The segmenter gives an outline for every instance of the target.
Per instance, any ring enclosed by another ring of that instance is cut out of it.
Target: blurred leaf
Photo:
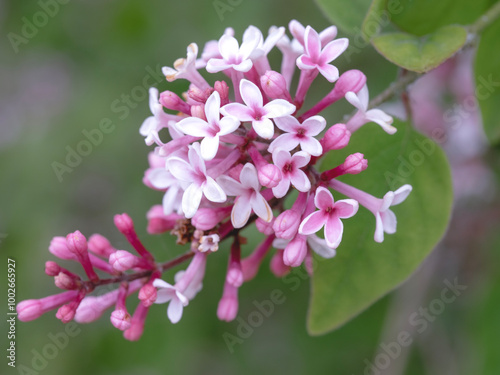
[[[360,33],[364,17],[370,6],[371,0],[353,0],[349,1],[337,0],[315,0],[327,18],[332,21],[332,23],[344,32],[351,35]]]
[[[367,13],[362,25],[362,35],[365,40],[370,40],[373,36],[378,34],[381,30],[383,26],[384,19],[382,17],[383,13],[386,9],[387,0],[373,0]],[[387,17],[386,22],[390,21]]]
[[[415,35],[422,36],[433,32],[443,26],[454,24],[468,25],[473,22],[485,12],[495,1],[489,0],[477,0],[473,1],[467,0],[442,0],[438,1],[430,0],[398,0],[400,12],[392,14],[392,22],[402,30]]]
[[[394,33],[373,37],[372,42],[377,51],[390,61],[399,66],[411,71],[422,73],[426,72],[438,66],[459,50],[466,43],[467,31],[463,27],[455,25],[441,27],[435,33],[420,37],[405,33]]]
[[[361,208],[354,218],[345,221],[344,237],[335,258],[327,260],[318,258],[312,281],[312,289],[307,328],[312,335],[323,334],[340,326],[358,314],[409,277],[442,237],[449,219],[452,201],[452,192],[450,172],[447,160],[443,152],[435,143],[412,130],[408,124],[397,122],[398,132],[390,137],[374,125],[366,126],[354,134],[348,149],[363,152],[369,163],[369,168],[360,175],[346,176],[344,181],[381,198],[389,190],[394,190],[406,183],[413,185],[413,192],[401,205],[393,207],[398,219],[398,229],[396,234],[386,235],[383,244],[374,242],[375,218],[368,210]],[[322,165],[330,167],[341,162],[349,152],[345,151],[326,158]]]
[[[484,31],[480,40],[475,61],[476,96],[482,113],[483,125],[487,136],[491,143],[496,144],[500,142],[500,119],[498,106],[500,102],[500,51],[498,47],[498,38],[500,34],[500,20],[498,20]]]

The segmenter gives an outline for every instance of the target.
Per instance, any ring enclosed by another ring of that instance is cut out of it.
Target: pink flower
[[[390,125],[393,123],[393,118],[381,110],[379,109],[372,109],[368,110],[368,103],[369,95],[366,83],[361,90],[356,94],[350,91],[346,93],[345,98],[354,106],[359,110],[346,124],[348,129],[353,132],[360,128],[363,125],[369,122],[374,122],[381,126],[384,131],[389,134],[394,134],[397,130],[394,126]]]
[[[297,58],[297,66],[302,70],[309,70],[316,69],[330,82],[336,81],[339,77],[339,71],[335,66],[328,64],[345,51],[348,45],[348,38],[343,38],[331,41],[323,49],[320,37],[316,31],[309,26],[307,26],[304,34],[304,41],[305,53]]]
[[[296,20],[289,21],[289,29],[291,33],[298,42],[302,45],[304,45],[304,38],[306,29],[301,23]],[[330,26],[324,30],[319,33],[319,37],[322,46],[324,46],[331,41],[337,36],[337,26]]]
[[[231,214],[231,220],[234,227],[239,228],[243,227],[247,222],[252,211],[256,213],[260,218],[267,222],[271,221],[273,217],[271,208],[266,200],[260,193],[261,187],[258,178],[257,170],[254,165],[250,163],[246,163],[240,173],[239,182],[230,177],[224,175],[220,176],[217,180],[226,193],[231,196],[237,196]]]
[[[343,232],[343,225],[341,219],[345,219],[354,216],[358,209],[358,202],[352,199],[341,200],[335,203],[333,197],[329,190],[323,187],[319,187],[316,192],[314,199],[314,203],[319,210],[312,213],[303,220],[299,228],[299,234],[308,235],[318,232],[324,225],[325,229],[325,239],[328,246],[334,249],[338,247],[341,241]]]
[[[282,99],[276,99],[264,105],[262,94],[258,87],[253,83],[245,79],[241,79],[239,88],[242,99],[246,105],[239,103],[230,103],[221,108],[221,113],[226,116],[231,115],[236,117],[242,122],[251,121],[253,128],[258,135],[266,139],[270,139],[274,134],[274,125],[270,119],[290,115],[294,112],[296,107],[287,101]]]
[[[160,279],[155,279],[153,283],[154,287],[160,288],[157,293],[157,297],[155,303],[158,304],[170,302],[167,311],[167,315],[170,320],[173,324],[177,323],[181,319],[183,311],[183,307],[187,306],[189,302],[188,298],[178,291],[176,287]]]
[[[189,163],[179,157],[172,157],[167,160],[167,166],[171,174],[179,180],[190,183],[184,192],[182,199],[182,210],[187,218],[192,218],[196,212],[200,204],[203,194],[209,201],[219,203],[225,202],[227,198],[225,193],[212,177],[207,175],[205,163],[200,154],[200,147],[199,143],[195,143],[189,147],[188,157]]]
[[[274,164],[280,168],[282,174],[282,178],[278,185],[272,189],[273,193],[276,198],[280,198],[286,195],[292,183],[296,189],[302,192],[306,192],[310,190],[311,184],[305,173],[300,169],[308,164],[310,160],[310,155],[302,151],[297,152],[292,156],[289,151],[277,148],[272,154]]]
[[[206,160],[212,160],[215,156],[219,148],[219,140],[220,136],[224,136],[233,132],[239,127],[240,123],[237,118],[231,116],[227,116],[220,119],[220,106],[221,102],[219,93],[215,90],[207,100],[204,110],[207,121],[197,117],[190,117],[183,119],[176,124],[177,129],[188,135],[199,137],[204,137],[201,142],[201,156]]]
[[[232,35],[225,34],[221,37],[218,43],[218,47],[221,57],[222,58],[212,58],[208,60],[206,67],[207,71],[211,73],[219,72],[231,68],[240,72],[247,72],[252,68],[253,64],[250,56],[255,49],[262,41],[262,34],[250,32],[244,34],[241,46],[239,46],[238,42]]]
[[[277,127],[287,133],[278,136],[272,143],[267,150],[272,153],[276,148],[280,148],[289,151],[300,145],[302,150],[313,156],[320,156],[323,151],[320,143],[315,137],[326,127],[326,120],[320,116],[314,116],[307,119],[301,124],[294,116],[283,116],[274,120]]]
[[[163,67],[162,71],[168,81],[171,82],[177,79],[185,79],[189,81],[199,88],[202,89],[206,89],[210,87],[206,81],[197,70],[196,64],[198,52],[198,47],[196,43],[191,43],[187,48],[187,58],[183,58],[177,59],[174,63],[174,68],[168,67]]]
[[[158,97],[158,89],[152,87],[149,91],[149,104],[151,112],[154,115],[145,119],[139,130],[140,134],[145,137],[145,143],[149,146],[155,143],[158,145],[163,145],[163,142],[160,140],[158,132],[164,128],[169,128],[170,134],[174,139],[182,135],[177,130],[168,125],[172,121],[177,121],[180,117],[175,115],[171,115],[164,112],[163,107],[159,102]]]

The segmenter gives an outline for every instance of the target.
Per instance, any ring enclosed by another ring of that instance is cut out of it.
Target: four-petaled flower
[[[277,148],[272,154],[273,162],[280,170],[282,174],[282,178],[278,185],[272,189],[273,193],[276,198],[280,198],[286,195],[292,183],[296,189],[302,192],[310,191],[311,185],[310,181],[304,172],[300,169],[308,164],[310,160],[310,156],[308,153],[301,151],[297,152],[292,156],[289,151]]]
[[[178,122],[175,126],[185,134],[197,137],[202,136],[204,137],[201,142],[201,156],[206,160],[212,160],[215,156],[218,150],[220,137],[234,132],[240,126],[240,121],[236,118],[232,116],[226,116],[220,119],[220,106],[221,102],[219,93],[215,90],[207,100],[204,109],[207,121],[197,117],[188,117]]]
[[[187,57],[177,59],[174,63],[174,68],[168,67],[163,67],[162,71],[168,81],[171,82],[177,79],[184,78],[184,79],[188,78],[191,74],[193,70],[196,70],[196,61],[198,53],[198,47],[196,43],[191,43],[187,48]]]
[[[342,239],[343,229],[343,222],[339,219],[344,219],[349,218],[355,215],[359,207],[358,202],[352,199],[340,200],[335,202],[333,197],[329,190],[323,187],[318,187],[314,199],[314,203],[319,210],[312,213],[303,220],[299,228],[299,233],[305,235],[309,235],[317,232],[324,226],[325,239],[328,246],[334,249],[338,247]]]
[[[247,222],[253,209],[258,217],[267,222],[271,222],[273,217],[271,208],[266,200],[260,193],[261,187],[258,178],[257,170],[253,164],[247,163],[242,169],[239,176],[240,182],[237,181],[230,177],[223,175],[218,178],[218,182],[228,195],[237,197],[234,204],[231,215],[231,220],[234,227],[239,228],[243,227]]]
[[[371,207],[366,207],[375,215],[376,221],[376,228],[374,238],[375,241],[381,243],[384,239],[384,233],[393,234],[396,232],[397,220],[393,211],[388,208],[390,207],[402,203],[408,196],[412,190],[412,185],[407,184],[394,191],[390,191],[386,193],[382,199],[379,199],[379,205],[378,209]]]
[[[212,58],[208,60],[206,68],[208,72],[213,73],[219,72],[231,68],[240,72],[247,72],[252,68],[253,64],[250,56],[255,49],[262,41],[262,34],[260,34],[250,32],[244,34],[241,46],[239,46],[238,42],[232,35],[225,34],[221,37],[218,43],[219,52],[222,58]]]
[[[379,109],[373,109],[367,110],[368,106],[369,92],[366,83],[361,90],[357,94],[350,91],[346,93],[345,97],[352,105],[358,109],[358,112],[350,119],[346,125],[351,132],[356,130],[367,122],[374,122],[381,126],[383,130],[389,134],[394,134],[397,130],[394,126],[390,125],[393,123],[393,118],[381,110]]]
[[[183,311],[183,307],[188,306],[189,300],[185,295],[178,291],[176,287],[160,279],[156,279],[152,282],[154,287],[160,288],[157,292],[157,297],[154,303],[158,304],[165,303],[170,301],[169,305],[167,309],[167,315],[171,322],[174,324],[178,322],[181,319]]]
[[[309,70],[316,69],[330,82],[335,82],[339,76],[339,72],[337,68],[329,63],[334,60],[348,48],[348,38],[343,38],[337,39],[330,42],[322,48],[321,40],[319,34],[314,29],[307,25],[304,35],[304,43],[305,53],[297,58],[297,66],[302,70]]]
[[[269,146],[268,151],[272,153],[277,148],[281,148],[288,151],[292,150],[300,144],[302,150],[313,156],[317,156],[321,155],[323,151],[320,143],[315,137],[326,127],[326,120],[320,116],[314,116],[307,119],[301,124],[294,116],[284,116],[274,120],[277,127],[286,132],[275,139]]]
[[[230,103],[221,108],[221,113],[226,116],[229,115],[237,117],[241,121],[251,121],[253,128],[258,135],[263,138],[268,139],[272,138],[274,134],[274,125],[271,119],[289,115],[295,112],[296,106],[283,99],[276,99],[271,101],[264,106],[262,94],[258,87],[253,83],[245,79],[241,79],[239,88],[242,99],[246,105],[239,103]]]
[[[199,206],[203,194],[211,202],[221,203],[226,201],[227,197],[225,193],[212,177],[207,175],[205,163],[200,154],[200,146],[197,142],[189,147],[188,157],[189,163],[179,157],[175,156],[168,159],[166,163],[168,169],[173,176],[179,180],[190,183],[184,192],[182,199],[182,209],[186,218],[192,218],[196,212]]]

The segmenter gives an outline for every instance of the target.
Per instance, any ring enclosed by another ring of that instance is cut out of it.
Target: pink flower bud
[[[280,249],[279,248],[273,256],[270,263],[270,268],[273,273],[276,277],[282,277],[289,273],[290,271],[290,267],[284,264],[283,259],[283,255],[284,251]]]
[[[291,97],[287,87],[286,79],[279,73],[274,71],[267,71],[260,79],[261,86],[265,94],[269,97],[273,99],[282,99],[287,100],[291,102]]]
[[[210,89],[203,90],[191,84],[187,94],[190,99],[196,102],[201,103],[205,103],[210,95],[213,91],[213,90],[209,88]]]
[[[272,164],[266,164],[266,165],[258,169],[258,178],[261,185],[270,188],[276,187],[279,183],[282,177],[280,169],[276,165]]]
[[[262,218],[258,218],[255,222],[257,230],[262,233],[268,236],[274,233],[273,225],[275,220],[275,218],[273,218],[271,222],[267,222],[261,219]]]
[[[148,220],[148,225],[147,229],[148,233],[153,234],[160,234],[173,229],[179,219],[183,218],[183,216],[173,213],[169,215],[165,215],[163,207],[160,205],[154,205],[148,212],[146,216]]]
[[[69,251],[73,253],[79,257],[87,254],[88,247],[86,237],[78,230],[72,233],[71,233],[66,236],[66,244]]]
[[[192,105],[191,108],[191,116],[199,118],[206,121],[205,111],[204,109],[204,105]]]
[[[231,205],[227,207],[213,208],[199,208],[198,210],[190,222],[198,229],[203,230],[209,230],[213,228],[230,215],[232,209]]]
[[[60,320],[64,323],[68,323],[72,321],[75,316],[76,308],[76,304],[71,302],[66,305],[61,306],[57,311],[56,316],[56,318]]]
[[[336,124],[329,128],[320,142],[323,148],[323,153],[332,150],[336,150],[344,148],[348,144],[350,139],[351,133],[344,124]]]
[[[229,87],[225,81],[216,81],[214,85],[214,89],[219,93],[221,101],[221,106],[228,104],[229,100],[228,95],[229,97]]]
[[[232,267],[228,270],[226,278],[226,281],[230,284],[236,287],[240,287],[243,283],[244,280],[242,271],[241,266],[242,265],[238,264],[238,267]]]
[[[18,303],[16,308],[18,315],[18,320],[25,322],[37,319],[44,313],[43,306],[40,300],[30,299],[32,300],[25,300]]]
[[[175,93],[167,90],[167,91],[161,93],[159,101],[165,108],[176,111],[181,112],[188,114],[190,113],[190,106],[185,102]]]
[[[76,257],[75,254],[70,251],[69,250],[66,243],[66,237],[57,236],[53,237],[49,246],[49,252],[61,259],[69,260],[73,260],[77,258]]]
[[[99,234],[94,234],[88,239],[88,244],[89,250],[98,255],[108,258],[116,250],[105,237]]]
[[[297,235],[284,249],[283,260],[284,264],[292,267],[296,267],[300,266],[306,257],[307,251],[306,237],[301,235]]]
[[[348,156],[345,161],[343,165],[344,173],[347,174],[357,174],[363,171],[367,168],[367,160],[365,159],[363,154],[359,153],[355,153]]]
[[[74,290],[79,288],[80,287],[80,283],[75,279],[63,272],[60,272],[54,279],[55,284],[58,288],[68,290]]]
[[[125,310],[123,309],[116,309],[118,310],[114,310],[111,314],[110,320],[114,327],[115,327],[120,330],[124,331],[128,329],[130,327],[131,323],[130,324],[131,317],[129,313]]]
[[[220,320],[224,321],[229,322],[235,319],[238,311],[238,302],[237,298],[231,297],[223,297],[219,302],[217,312],[217,316]]]
[[[276,219],[273,225],[273,227],[276,237],[286,239],[292,239],[297,233],[301,220],[301,216],[296,210],[290,209],[281,213]]]
[[[118,272],[123,272],[140,265],[142,263],[141,258],[138,257],[125,250],[118,250],[109,256],[109,261],[110,265]]]
[[[45,264],[45,273],[49,276],[54,276],[58,275],[61,269],[61,267],[55,262],[51,261],[47,261]]]
[[[157,296],[157,290],[153,285],[148,283],[143,286],[140,290],[138,296],[139,300],[141,300],[143,305],[147,307],[151,306],[156,300]]]
[[[339,98],[343,98],[347,92],[351,91],[357,93],[365,85],[366,81],[366,77],[360,70],[352,69],[354,70],[349,70],[343,73],[336,82],[334,90],[336,95],[337,93]]]
[[[114,223],[117,228],[121,233],[125,235],[134,230],[134,225],[133,221],[128,214],[124,213],[122,214],[118,214],[114,216]]]

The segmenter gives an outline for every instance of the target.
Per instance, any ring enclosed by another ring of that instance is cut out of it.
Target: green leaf
[[[500,110],[499,106],[500,100],[500,50],[498,47],[498,38],[500,34],[500,20],[498,20],[483,31],[477,51],[475,62],[475,67],[476,95],[482,115],[483,125],[487,136],[492,144],[496,144],[500,143]]]
[[[379,34],[379,33],[385,25],[385,24],[390,22],[390,18],[385,16],[387,15],[386,11],[387,0],[373,0],[373,1],[363,22],[362,27],[362,35],[365,40],[368,41],[375,35]]]
[[[443,27],[438,30],[434,33],[421,37],[399,32],[377,36],[372,39],[372,42],[377,51],[390,61],[397,65],[409,70],[421,73],[426,72],[438,66],[449,58],[461,48],[466,41],[467,35],[467,31],[461,26],[452,25]]]
[[[391,14],[391,21],[402,30],[415,35],[422,36],[434,32],[440,27],[452,24],[456,24],[467,25],[472,23],[484,13],[495,1],[491,0],[441,0],[437,1],[433,0],[387,0],[389,12],[391,3],[397,3],[398,5]]]
[[[361,27],[364,17],[370,6],[371,0],[352,0],[348,1],[340,0],[315,0],[327,18],[342,31],[348,34],[359,34],[361,30]]]
[[[398,132],[390,137],[374,124],[365,126],[353,135],[348,151],[334,152],[322,164],[322,169],[328,169],[342,162],[350,152],[363,152],[370,165],[361,175],[344,176],[343,181],[378,197],[407,183],[414,187],[408,199],[393,209],[398,219],[397,233],[386,236],[383,243],[374,242],[375,218],[368,210],[361,208],[353,219],[344,220],[344,236],[335,258],[326,260],[318,257],[312,279],[312,289],[308,320],[308,330],[311,335],[323,334],[344,324],[408,278],[435,246],[445,231],[450,215],[452,203],[452,190],[449,166],[443,151],[432,141],[417,133],[408,124],[397,122]],[[341,194],[333,192],[335,198],[339,199]]]

